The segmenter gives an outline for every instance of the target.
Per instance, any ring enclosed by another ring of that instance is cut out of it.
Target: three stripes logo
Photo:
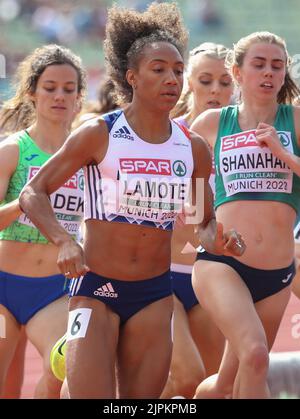
[[[132,135],[130,135],[130,132],[126,126],[124,126],[118,130],[117,129],[113,135],[113,138],[122,138],[127,139],[133,141],[134,141],[134,139]]]
[[[115,292],[111,283],[110,282],[106,283],[106,284],[94,291],[94,295],[97,296],[112,298],[116,298],[118,297],[118,293],[115,293]]]

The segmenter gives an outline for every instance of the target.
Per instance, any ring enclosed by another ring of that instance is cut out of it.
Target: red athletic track
[[[293,294],[289,303],[277,337],[272,352],[279,352],[300,351],[300,302]],[[34,388],[41,374],[42,366],[41,358],[34,347],[29,342],[28,344],[26,353],[25,378],[21,398],[32,398],[33,396]],[[294,338],[292,334],[294,326]],[[294,316],[294,322],[292,321]]]

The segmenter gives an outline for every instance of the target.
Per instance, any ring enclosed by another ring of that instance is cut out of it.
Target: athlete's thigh
[[[189,326],[192,338],[200,354],[205,367],[206,373],[208,376],[214,374],[218,371],[225,347],[225,339],[223,335],[212,319],[210,314],[202,308],[201,304],[197,304],[189,310],[188,315]]]
[[[204,374],[204,366],[200,354],[191,334],[188,316],[183,306],[178,299],[174,296],[174,309],[173,332],[173,346],[171,366],[171,372],[174,379],[178,373],[179,377],[186,375],[186,379],[194,374],[201,374],[203,380]]]
[[[201,260],[195,263],[193,274],[193,286],[196,294],[204,309],[208,311],[212,319],[223,334],[229,341],[236,354],[250,341],[256,340],[265,341],[265,334],[262,325],[255,309],[251,295],[244,282],[235,270],[226,264]]]
[[[64,296],[52,302],[37,312],[28,322],[26,326],[26,333],[28,338],[37,349],[43,358],[47,360],[49,358],[51,349],[57,340],[65,333],[67,328],[68,308],[68,296]]]
[[[290,288],[292,287],[286,287],[279,292],[256,303],[255,307],[259,317],[262,323],[266,334],[269,350],[271,350],[275,340],[283,315],[289,300],[291,291]]]
[[[115,363],[119,329],[119,316],[103,303],[93,298],[75,296],[77,297],[71,297],[69,307],[69,319],[68,323],[66,355],[67,376],[70,398],[114,398],[116,386],[115,379]]]
[[[20,337],[21,329],[21,325],[17,322],[15,318],[7,309],[7,308],[0,304],[0,387],[4,384],[3,381],[6,374],[11,361],[12,361],[15,350]],[[1,387],[0,390],[0,394],[2,390]]]
[[[120,398],[158,398],[160,395],[166,383],[170,365],[172,349],[171,330],[171,320],[173,309],[173,300],[172,295],[152,303],[147,306],[138,312],[128,320],[120,330],[120,335],[118,351],[118,366],[119,392]]]
[[[27,342],[26,334],[24,328],[22,328],[20,334],[13,358],[10,364],[7,375],[6,380],[4,394],[4,398],[9,398],[16,399],[20,398],[21,390],[23,384],[24,374],[25,354]]]

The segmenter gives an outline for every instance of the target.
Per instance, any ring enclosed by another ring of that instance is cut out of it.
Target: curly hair
[[[184,26],[180,11],[175,3],[159,3],[153,2],[145,12],[141,13],[137,11],[129,9],[121,8],[116,5],[109,9],[106,30],[106,38],[104,42],[104,49],[108,75],[113,81],[115,85],[115,92],[119,103],[129,103],[132,99],[132,89],[126,79],[126,73],[129,68],[137,68],[142,53],[145,46],[155,42],[167,42],[175,46],[184,59],[188,38],[188,33]]]
[[[37,84],[40,77],[46,68],[51,65],[59,65],[68,64],[74,68],[78,76],[78,93],[83,101],[87,85],[86,73],[82,65],[81,59],[70,50],[64,47],[54,44],[50,44],[36,49],[19,64],[15,77],[14,83],[16,92],[14,97],[4,103],[0,115],[0,127],[7,132],[12,132],[29,127],[35,121],[35,108],[28,94],[36,91]]]
[[[242,67],[244,60],[246,54],[251,45],[255,43],[267,43],[276,45],[280,47],[284,51],[286,60],[286,65],[287,67],[284,84],[278,94],[277,99],[278,103],[293,103],[293,101],[300,93],[300,89],[293,80],[291,76],[289,71],[291,62],[291,59],[288,53],[285,41],[277,35],[266,31],[260,32],[255,32],[247,36],[240,39],[234,46],[232,52],[227,55],[226,60],[226,66],[231,73],[233,66]]]

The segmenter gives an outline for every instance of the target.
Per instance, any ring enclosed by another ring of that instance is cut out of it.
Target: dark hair
[[[145,12],[141,13],[137,11],[114,6],[108,10],[108,19],[106,29],[106,38],[104,42],[104,48],[108,75],[114,82],[119,103],[128,102],[132,101],[132,88],[128,83],[126,79],[126,73],[129,68],[137,68],[142,52],[145,46],[155,42],[167,42],[175,46],[183,59],[188,39],[188,35],[183,23],[179,9],[175,3],[157,3],[153,2]]]
[[[98,90],[98,105],[94,112],[96,112],[100,114],[103,114],[109,112],[118,108],[118,105],[115,100],[114,95],[114,84],[111,79],[105,79],[107,80],[103,81]]]
[[[285,53],[287,70],[286,72],[284,84],[278,94],[277,98],[278,104],[285,103],[293,103],[293,99],[297,97],[300,93],[300,89],[292,79],[289,73],[289,67],[291,63],[291,60],[288,53],[285,41],[279,36],[269,32],[263,31],[265,32],[255,32],[247,36],[240,39],[234,46],[232,52],[227,55],[226,61],[226,65],[232,75],[232,70],[233,66],[242,67],[244,60],[246,54],[251,45],[255,43],[265,43],[274,44],[280,47]]]
[[[51,65],[60,65],[67,64],[71,66],[76,70],[78,77],[78,93],[83,100],[86,89],[86,73],[82,65],[81,59],[68,49],[54,44],[50,44],[36,49],[20,63],[17,69],[14,82],[16,90],[15,96],[8,101],[4,102],[3,107],[0,113],[0,127],[11,132],[26,128],[34,122],[35,118],[35,108],[28,94],[36,91],[37,84],[40,77],[46,68]]]
[[[84,122],[88,119],[107,113],[119,108],[114,96],[114,84],[110,79],[106,79],[101,82],[98,91],[98,100],[94,100],[85,102],[80,113],[76,117],[72,125],[72,130],[78,127]]]

